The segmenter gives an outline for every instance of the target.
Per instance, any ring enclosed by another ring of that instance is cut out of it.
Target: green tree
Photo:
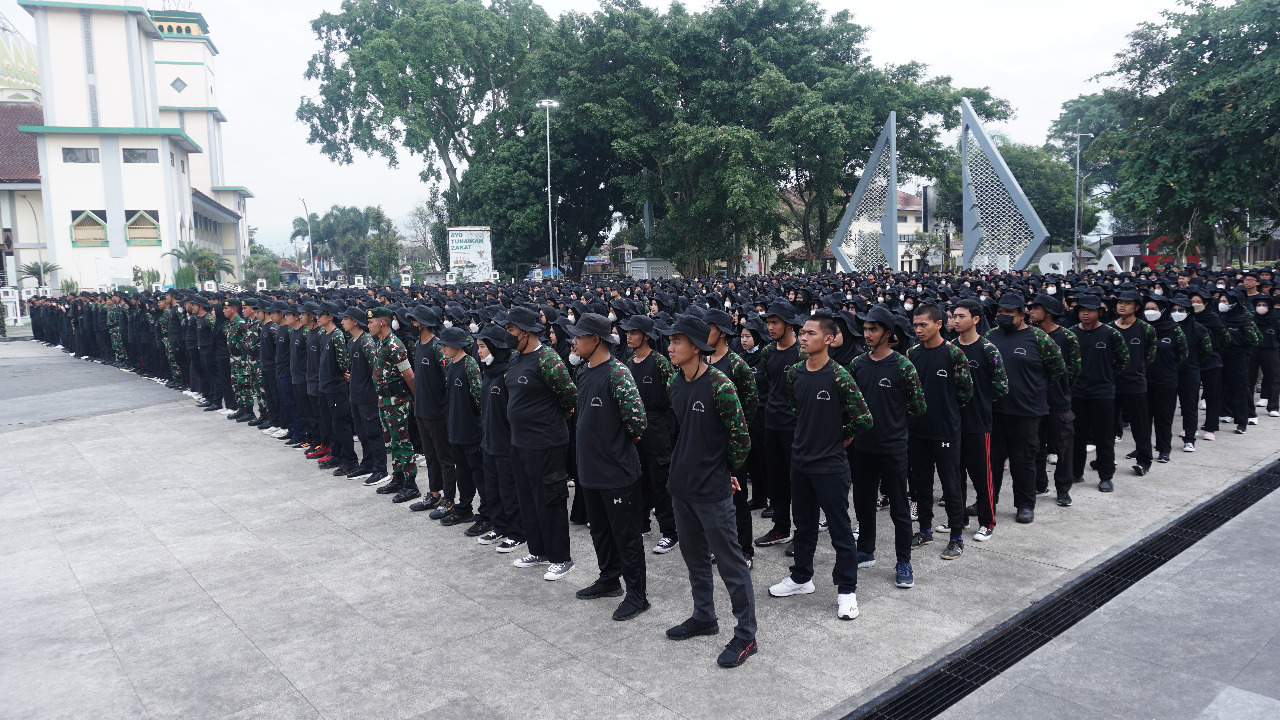
[[[60,266],[55,263],[47,261],[34,261],[22,264],[20,267],[20,278],[31,278],[37,281],[37,287],[41,287],[45,286],[46,276],[61,270]]]
[[[249,247],[249,254],[242,264],[242,276],[246,286],[255,287],[259,279],[266,279],[269,286],[279,286],[281,277],[279,267],[279,255],[267,247],[259,244],[251,237]]]
[[[180,263],[179,272],[184,265],[194,268],[197,281],[217,280],[219,273],[235,274],[235,266],[223,256],[211,250],[192,241],[181,241],[178,248],[163,253],[164,256],[174,256]],[[175,274],[175,282],[179,276]]]
[[[377,284],[389,284],[391,277],[397,277],[401,259],[401,237],[394,224],[380,206],[367,208],[365,212],[369,227],[369,235],[367,243],[367,273]]]
[[[1125,124],[1120,129],[1101,135],[1095,146],[1119,163],[1116,188],[1108,197],[1108,207],[1121,216],[1138,218],[1171,238],[1171,244],[1187,251],[1196,247],[1207,253],[1235,228],[1247,228],[1256,239],[1280,226],[1280,70],[1280,0],[1241,0],[1225,6],[1202,0],[1184,4],[1185,11],[1165,11],[1162,22],[1143,24],[1129,36],[1129,45],[1109,76],[1121,84],[1112,96]]]

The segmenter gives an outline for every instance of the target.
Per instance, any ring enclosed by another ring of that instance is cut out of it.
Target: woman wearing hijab
[[[1222,348],[1227,341],[1228,334],[1225,323],[1217,311],[1217,304],[1212,295],[1206,290],[1197,289],[1190,294],[1190,298],[1194,321],[1205,327],[1209,334],[1212,353],[1206,357],[1201,357],[1201,378],[1205,408],[1205,419],[1202,427],[1204,441],[1214,441],[1220,425],[1220,417],[1222,413],[1222,393],[1223,373]]]
[[[1144,319],[1155,329],[1157,338],[1155,359],[1147,369],[1148,408],[1155,439],[1156,461],[1162,463],[1170,462],[1172,427],[1177,399],[1179,369],[1187,362],[1189,355],[1186,335],[1170,315],[1171,301],[1162,295],[1151,295],[1144,303]]]
[[[1226,326],[1227,334],[1223,349],[1224,408],[1234,420],[1237,434],[1245,434],[1248,424],[1256,424],[1256,420],[1248,417],[1253,394],[1248,375],[1249,356],[1260,343],[1261,335],[1248,309],[1250,300],[1240,288],[1220,295],[1218,309]]]

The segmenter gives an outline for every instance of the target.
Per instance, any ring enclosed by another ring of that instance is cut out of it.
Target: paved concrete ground
[[[614,601],[580,602],[572,594],[594,578],[594,558],[586,529],[574,528],[572,542],[579,570],[560,583],[545,583],[540,571],[517,570],[503,557],[356,484],[312,469],[299,453],[217,414],[196,412],[184,396],[120,371],[80,361],[33,342],[0,345],[0,715],[6,717],[448,718],[677,717],[792,718],[844,712],[968,640],[1275,455],[1278,422],[1271,419],[1243,438],[1228,434],[1140,479],[1121,474],[1109,496],[1078,485],[1074,508],[1041,505],[1034,525],[1016,525],[1005,506],[992,542],[970,544],[960,561],[941,562],[937,543],[916,555],[916,589],[893,588],[891,561],[860,574],[860,619],[836,620],[830,547],[818,550],[818,594],[780,600],[767,597],[767,587],[788,572],[780,546],[759,552],[755,570],[761,652],[739,670],[722,670],[713,663],[732,622],[724,592],[717,594],[724,628],[719,636],[673,644],[662,632],[690,614],[687,578],[679,554],[648,557],[652,611],[624,624],[609,619]],[[891,538],[887,513],[880,513],[881,538]]]
[[[1012,718],[1182,718],[1208,720],[1273,720],[1280,717],[1280,607],[1274,599],[1280,594],[1276,555],[1280,554],[1280,493],[1273,493],[990,682],[940,716],[948,720]]]

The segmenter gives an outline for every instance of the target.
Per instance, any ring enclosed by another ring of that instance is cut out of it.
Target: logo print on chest
[[[819,400],[829,401],[831,398],[829,393],[825,390],[821,390],[816,394],[816,399]]]
[[[593,397],[589,402],[590,407],[602,407],[603,403],[600,397]]]
[[[695,401],[693,404],[691,409],[696,412],[705,412],[705,407],[702,401]]]

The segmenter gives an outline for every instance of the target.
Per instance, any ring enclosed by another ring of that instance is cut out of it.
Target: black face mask
[[[1005,332],[1013,332],[1015,329],[1016,320],[1014,316],[1010,315],[997,315],[996,320],[997,326]]]

